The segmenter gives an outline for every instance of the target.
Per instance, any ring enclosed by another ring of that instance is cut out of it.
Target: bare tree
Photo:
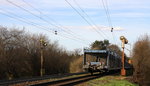
[[[135,79],[134,80],[140,84],[144,86],[150,86],[150,76],[149,78],[150,74],[150,52],[149,54],[150,48],[150,37],[147,35],[143,35],[145,36],[141,36],[135,44],[133,50],[133,65],[135,70],[134,75]]]
[[[40,38],[42,38],[46,41],[47,45],[48,46],[44,48],[44,63],[45,75],[57,73],[67,73],[69,72],[70,64],[71,60],[72,60],[71,55],[69,55],[65,49],[59,46],[58,42],[52,42],[44,35],[31,34],[27,33],[23,30],[17,30],[16,28],[8,29],[5,27],[0,27],[0,79],[4,79],[9,78],[9,79],[13,78],[26,77],[39,76],[40,74]]]

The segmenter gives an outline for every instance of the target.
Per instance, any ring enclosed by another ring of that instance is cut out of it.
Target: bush
[[[75,59],[71,62],[70,71],[72,73],[83,72],[83,67],[82,69],[83,65],[83,56],[81,56]]]
[[[136,43],[134,44],[133,53],[133,65],[135,70],[134,73],[134,78],[135,82],[139,83],[141,85],[146,86],[150,86],[150,76],[149,78],[150,74],[150,37],[147,35],[143,35],[145,36],[140,37]]]
[[[5,27],[0,27],[0,79],[10,79],[15,78],[26,77],[39,76],[40,74],[40,41],[39,43],[40,38],[42,38],[47,42],[47,46],[44,49],[44,63],[45,75],[60,73],[69,73],[70,69],[70,63],[72,60],[72,56],[68,54],[68,53],[66,50],[59,46],[60,45],[56,42],[52,42],[44,35],[39,35],[26,33],[24,30],[17,30],[16,28],[8,29]]]

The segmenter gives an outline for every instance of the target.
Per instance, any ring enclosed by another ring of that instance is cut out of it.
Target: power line
[[[46,20],[43,18],[29,11],[30,11],[8,0],[5,0],[11,4],[25,11],[25,12],[30,13],[32,15],[40,19],[40,20],[43,20],[45,22],[51,25],[57,27],[57,28],[62,28],[49,22],[49,21]],[[83,41],[83,39],[78,38],[79,39]],[[71,34],[69,32],[66,32],[66,33]],[[41,13],[42,13],[42,12]],[[77,37],[76,37],[77,38]],[[85,41],[85,40],[84,41]]]
[[[66,36],[63,35],[63,37],[73,40],[77,42],[77,41],[83,44],[85,44],[89,46],[89,44],[87,42],[83,41],[80,40],[80,41],[74,38],[73,38]],[[60,38],[62,36],[61,34]],[[59,33],[59,35],[60,35],[60,34]],[[82,43],[83,42],[85,43]]]
[[[104,33],[103,34],[106,38],[110,38],[100,29],[99,28],[94,22],[91,18],[82,8],[77,2],[76,0],[73,0],[75,3],[79,8],[88,18],[91,22],[91,24],[92,22],[94,26],[102,32],[100,33]]]
[[[97,33],[104,38],[103,35],[102,36],[100,32],[99,34],[99,30],[98,32],[97,29],[94,27],[93,26],[81,13],[77,10],[76,11],[76,7],[75,9],[71,4],[71,3],[66,0],[65,0],[70,6],[72,8],[82,17],[82,19],[86,21]]]
[[[1,14],[8,17],[22,22],[33,26],[39,28],[39,25],[33,24],[31,21],[30,23],[27,21],[17,18],[14,17],[9,15],[2,12],[0,12]],[[50,32],[50,31],[44,28],[42,29],[47,31]],[[40,28],[42,28],[41,26]],[[11,15],[12,15],[12,14],[11,13]]]
[[[102,2],[106,15],[109,26],[111,29],[112,36],[115,44],[116,44],[116,41],[113,29],[114,29],[112,23],[109,10],[107,0],[105,0],[105,3],[104,0],[102,0]]]
[[[30,4],[24,0],[22,0],[24,3],[31,7],[35,10],[38,11],[41,15],[42,13],[42,12]]]
[[[1,14],[8,17],[22,22],[33,26],[39,28],[40,28],[51,33],[53,33],[49,30],[45,29],[45,27],[40,27],[40,25],[33,24],[32,22],[27,21],[14,17],[9,15],[2,12],[0,12]],[[84,42],[84,43],[83,42],[82,40],[82,43],[80,39],[80,41],[74,38],[69,37],[59,34],[61,38],[62,37],[66,38],[76,41],[80,42],[78,43],[87,44],[88,46],[88,44]]]
[[[6,1],[15,6],[21,9],[34,16],[40,19],[49,24],[58,28],[59,28],[59,27],[53,24],[41,17],[35,14],[24,8],[8,0],[6,0]]]
[[[22,0],[23,2],[41,14],[41,17],[42,17],[42,15],[44,15],[45,17],[49,18],[51,21],[53,21],[55,24],[59,25],[63,31],[71,35],[72,35],[75,37],[81,40],[87,41],[86,40],[80,38],[81,36],[73,32],[69,28],[67,28],[61,25],[61,24],[55,21],[56,21],[48,16],[43,14],[43,12],[42,12],[38,9],[31,5],[32,5],[24,0]],[[66,31],[65,29],[67,29]],[[65,28],[63,29],[63,28]],[[78,37],[78,36],[80,36]],[[76,34],[76,35],[75,35]],[[76,36],[77,35],[77,36]]]
[[[102,3],[107,17],[108,23],[111,29],[112,27],[112,23],[110,18],[110,14],[108,9],[108,5],[107,2],[105,0],[106,3],[103,2],[105,1],[102,0]],[[106,5],[106,6],[105,7],[105,5]]]
[[[116,40],[114,32],[112,32],[112,36],[115,44],[117,44],[116,41]]]
[[[31,21],[26,20],[26,18],[19,16],[13,13],[6,10],[4,10],[0,8],[1,11],[6,12],[10,14],[12,15],[10,16],[16,16],[12,18],[18,17],[19,21],[21,21],[25,23],[29,23],[29,21],[31,25],[32,24],[43,27],[44,28],[48,28],[42,25],[38,25],[38,24]],[[54,30],[50,29],[48,29],[52,31]],[[7,15],[7,14],[6,13],[6,15]]]
[[[110,15],[109,8],[107,0],[105,0],[106,4],[107,12],[108,14],[111,27],[112,37],[113,35],[113,40],[115,40],[115,44],[116,44],[116,40],[115,33],[113,30],[114,29],[112,23]]]
[[[15,6],[27,12],[28,13],[29,13],[34,16],[40,19],[49,24],[58,28],[60,28],[60,27],[53,24],[41,17],[35,14],[24,8],[8,0],[6,0],[6,1]]]
[[[41,14],[43,14],[43,12],[42,12],[38,9],[33,6],[29,3],[24,0],[22,0],[23,2],[35,10]],[[52,20],[50,21],[56,22],[54,23],[58,24],[55,20],[45,15],[43,15],[49,18],[50,19]],[[41,15],[41,17],[42,17],[42,16]],[[69,29],[68,28],[68,30],[69,30]],[[65,29],[65,31],[66,31],[66,30]],[[70,32],[71,32],[71,31],[70,30]]]
[[[28,13],[29,13],[38,18],[44,21],[45,22],[46,22],[51,25],[55,26],[56,25],[54,25],[51,23],[50,23],[46,20],[42,18],[41,18],[33,13],[22,7],[8,0],[6,0],[6,1],[15,6],[27,12]],[[56,27],[57,27],[58,26],[56,26]]]

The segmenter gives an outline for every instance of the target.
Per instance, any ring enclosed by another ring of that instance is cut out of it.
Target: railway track
[[[72,86],[80,84],[84,82],[88,82],[87,81],[102,77],[103,76],[109,75],[113,73],[100,73],[102,74],[96,73],[98,74],[91,75],[89,74],[82,76],[71,78],[60,80],[59,80],[48,82],[37,84],[29,85],[32,86]]]
[[[51,75],[40,77],[26,78],[19,79],[9,80],[0,80],[0,86],[6,86],[20,83],[30,82],[44,80],[49,79],[58,78],[67,77],[75,75],[80,75],[87,74],[87,72],[84,72],[80,73],[71,73],[60,75],[55,74],[57,75]]]
[[[86,82],[90,80],[91,80],[102,77],[103,76],[104,76],[116,73],[117,72],[109,72],[101,73],[97,73],[93,75],[89,74],[91,73],[84,72],[82,73],[74,73],[62,75],[55,75],[40,77],[33,78],[27,79],[19,79],[7,81],[2,82],[1,80],[0,82],[0,86],[10,86],[8,85],[13,86],[17,86],[15,85],[20,86],[69,86],[81,84],[81,83]],[[47,81],[50,79],[55,79],[57,78],[60,80],[55,80]],[[43,82],[42,80],[46,80],[46,83],[45,81]],[[71,77],[71,78],[69,77],[70,75]],[[29,83],[30,82],[32,83]]]

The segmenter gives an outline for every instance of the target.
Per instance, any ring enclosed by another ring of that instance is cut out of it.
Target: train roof
[[[84,54],[87,54],[95,56],[104,56],[108,55],[108,52],[111,54],[116,56],[117,55],[116,52],[109,50],[84,50]]]
[[[108,53],[108,50],[84,50],[84,53],[88,54],[93,53],[99,53],[104,54]]]
[[[87,54],[95,56],[102,56],[103,57],[107,55],[108,51],[109,50],[84,50],[84,54]]]

